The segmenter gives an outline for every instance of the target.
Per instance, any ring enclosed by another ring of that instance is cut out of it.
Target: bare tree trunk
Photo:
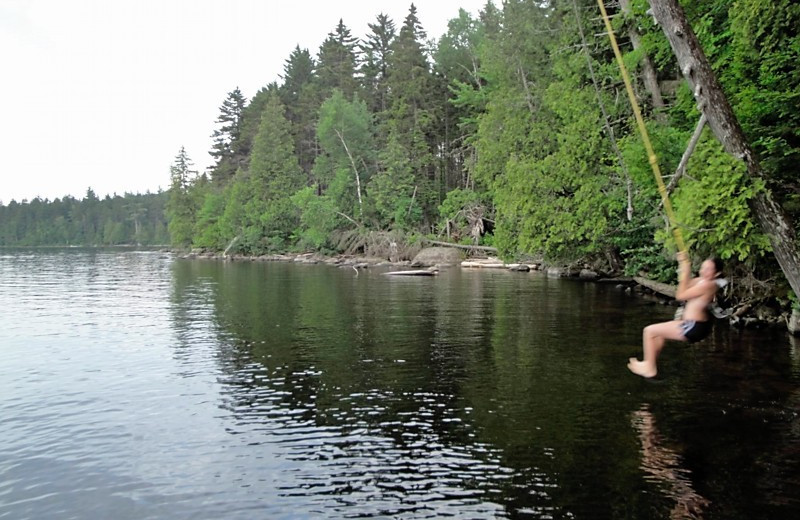
[[[351,163],[355,178],[356,182],[357,194],[359,205],[359,214],[363,220],[363,208],[360,179],[355,162],[343,137],[341,133],[337,130],[335,130],[337,135],[341,142]]]
[[[707,118],[710,127],[727,152],[745,162],[749,176],[757,181],[764,178],[760,165],[702,49],[677,0],[650,0],[651,11],[668,39],[677,59],[681,72],[691,88],[699,108]],[[776,258],[794,293],[800,295],[800,262],[794,230],[781,208],[773,199],[769,191],[765,189],[758,192],[750,202],[750,206],[763,232],[768,236]]]
[[[532,116],[536,113],[532,99],[532,97],[527,79],[524,71],[520,62],[518,66],[517,72],[520,77],[525,93],[526,101],[530,112]]]
[[[652,104],[656,118],[661,122],[665,122],[665,115],[664,111],[665,107],[657,77],[652,61],[646,53],[642,53],[641,65],[642,77],[645,88],[650,95]],[[635,51],[641,47],[641,36],[632,23],[627,23],[627,33]],[[630,0],[620,0],[620,7],[628,18],[631,14]]]
[[[670,194],[677,184],[680,179],[685,173],[688,162],[702,134],[702,131],[707,121],[706,115],[702,113],[700,119],[697,124],[694,132],[684,152],[677,168],[666,188],[667,193]]]

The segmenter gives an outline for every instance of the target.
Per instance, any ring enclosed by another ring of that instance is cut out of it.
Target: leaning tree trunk
[[[745,162],[749,176],[754,179],[763,179],[763,173],[754,152],[745,137],[741,127],[684,13],[677,0],[650,0],[653,15],[665,34],[675,54],[681,71],[691,88],[699,108],[707,118],[710,127],[727,152]],[[794,230],[781,208],[773,199],[769,190],[760,190],[750,202],[750,206],[763,232],[768,236],[776,258],[795,294],[800,295],[800,262]]]
[[[664,111],[665,107],[657,77],[652,61],[647,53],[643,53],[641,61],[642,78],[644,86],[650,95],[655,117],[662,122],[666,121]],[[641,37],[634,24],[631,22],[627,24],[627,34],[635,51],[641,48]],[[620,0],[620,7],[626,16],[630,16],[632,11],[630,4],[630,0]]]

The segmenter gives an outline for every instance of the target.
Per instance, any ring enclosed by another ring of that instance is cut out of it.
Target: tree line
[[[460,9],[443,36],[429,40],[412,5],[401,25],[380,13],[363,39],[356,39],[341,19],[314,54],[298,46],[287,57],[282,75],[248,99],[235,87],[222,102],[213,137],[213,167],[199,174],[182,148],[173,163],[166,212],[172,245],[256,254],[291,250],[385,254],[390,244],[410,243],[424,236],[497,247],[503,257],[537,256],[554,261],[594,260],[629,274],[643,273],[663,281],[674,279],[674,246],[648,162],[595,1],[588,0],[506,0],[500,8],[489,2],[476,17]],[[640,102],[684,237],[696,258],[714,254],[727,261],[741,288],[753,293],[772,291],[781,276],[769,239],[753,214],[753,202],[768,191],[791,222],[798,222],[800,189],[795,172],[800,154],[800,35],[800,6],[789,0],[683,0],[681,4],[763,170],[763,177],[752,178],[740,158],[730,156],[702,123],[696,93],[690,89],[662,28],[655,23],[646,0],[622,0],[606,3]],[[791,297],[784,282],[778,282],[778,293]]]
[[[0,246],[55,246],[140,245],[168,245],[170,240],[165,216],[166,192],[107,196],[101,199],[90,188],[81,200],[70,196],[51,200],[36,198],[30,201],[17,202],[12,200],[8,205],[0,205]]]

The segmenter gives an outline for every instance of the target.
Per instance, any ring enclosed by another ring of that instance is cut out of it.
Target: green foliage
[[[472,190],[460,189],[453,190],[448,193],[445,199],[439,207],[439,214],[442,219],[451,220],[455,220],[461,218],[465,208],[468,208],[474,205],[484,203],[483,197],[478,193]]]
[[[567,258],[600,250],[611,222],[618,220],[621,192],[607,163],[601,159],[608,153],[608,141],[603,138],[600,115],[595,93],[584,85],[585,57],[579,54],[554,54],[546,61],[541,54],[541,48],[531,48],[527,61],[516,64],[516,77],[503,70],[492,71],[497,84],[480,125],[478,144],[479,160],[477,172],[493,191],[497,217],[495,232],[496,245],[507,257],[519,253],[543,253],[552,258]],[[534,10],[529,6],[514,4],[514,10],[538,18],[546,17],[546,12]],[[510,45],[528,47],[531,43],[524,43],[511,36],[511,40],[496,43],[500,48]],[[512,20],[524,35],[533,29],[521,20]],[[536,80],[525,76],[534,68],[547,71]],[[545,48],[551,45],[542,35],[534,35]]]
[[[295,155],[289,124],[284,115],[284,108],[277,95],[273,94],[267,102],[258,132],[254,140],[248,174],[240,180],[246,184],[241,195],[245,200],[242,225],[248,242],[253,250],[279,250],[287,245],[291,234],[297,225],[299,216],[295,206],[289,200],[292,195],[305,184],[305,176],[300,168]]]
[[[735,259],[741,262],[753,262],[770,250],[769,241],[753,220],[748,203],[763,186],[753,184],[747,176],[744,164],[725,153],[717,141],[708,138],[700,142],[689,163],[689,170],[696,181],[684,180],[680,185],[673,198],[677,218],[682,226],[687,246],[700,256],[718,256],[723,259]]]
[[[245,103],[245,99],[238,87],[229,93],[220,108],[220,114],[216,122],[219,127],[212,133],[213,145],[210,154],[216,161],[212,171],[212,178],[218,183],[225,183],[233,176],[242,157],[241,145],[242,119]]]
[[[410,229],[420,222],[423,210],[416,200],[416,192],[419,191],[414,178],[411,165],[405,161],[405,148],[392,136],[382,162],[384,169],[376,174],[369,184],[368,189],[372,206],[379,228],[384,229]]]
[[[192,242],[196,209],[196,202],[189,191],[196,172],[191,169],[192,164],[185,150],[182,146],[170,169],[171,175],[171,182],[166,209],[168,220],[168,228],[172,245],[178,247],[189,247]]]
[[[278,90],[282,102],[286,108],[286,117],[291,125],[291,132],[294,139],[294,147],[300,166],[305,173],[309,175],[316,156],[315,129],[317,112],[319,105],[320,90],[314,71],[316,64],[307,49],[301,49],[297,46],[291,53],[284,66],[283,83]]]
[[[424,43],[426,36],[417,17],[416,7],[412,4],[401,28],[391,47],[390,73],[387,80],[389,108],[384,126],[387,146],[383,157],[391,157],[390,161],[401,160],[407,163],[417,188],[414,204],[422,210],[425,223],[431,222],[435,217],[435,207],[438,203],[441,189],[441,179],[437,174],[432,145],[435,140],[436,114],[433,101],[438,98],[435,84]]]
[[[99,200],[90,188],[85,199],[79,200],[69,196],[51,201],[38,198],[20,202],[12,201],[7,205],[0,204],[0,246],[31,246],[54,245],[86,246],[107,245],[165,245],[169,243],[164,209],[168,194],[164,192],[107,197]]]
[[[314,174],[324,193],[328,196],[340,211],[354,218],[361,219],[364,212],[363,205],[364,189],[372,173],[369,166],[374,164],[374,142],[372,132],[372,121],[366,103],[357,98],[352,101],[346,100],[342,92],[334,89],[333,95],[321,105],[317,134],[322,153],[318,158],[314,167]]]
[[[296,47],[286,61],[282,84],[268,84],[246,105],[234,90],[221,108],[220,131],[213,154],[224,150],[237,172],[211,187],[203,178],[186,174],[170,192],[170,228],[180,244],[220,249],[238,236],[238,250],[254,253],[277,249],[372,251],[391,233],[426,234],[444,230],[453,240],[473,240],[470,231],[488,212],[495,225],[494,234],[483,237],[505,256],[532,255],[568,260],[589,255],[621,260],[626,272],[674,282],[674,249],[648,159],[621,88],[619,72],[593,2],[579,0],[577,21],[572,0],[545,2],[505,0],[500,8],[489,3],[476,19],[461,9],[440,38],[428,41],[413,5],[398,30],[387,16],[380,14],[359,46],[341,20],[324,41],[315,60],[307,50]],[[789,0],[762,2],[754,0],[681,1],[693,26],[768,174],[767,184],[785,208],[800,215],[800,187],[795,174],[800,138],[799,7]],[[671,197],[694,255],[717,254],[769,274],[767,239],[756,229],[748,204],[762,186],[752,184],[740,165],[707,136],[696,151],[685,176]],[[615,17],[614,23],[637,87],[641,86],[639,65],[647,56],[655,64],[667,106],[665,119],[646,122],[663,174],[673,173],[699,117],[693,96],[682,84],[670,45],[648,14],[647,0],[631,0],[632,15]],[[70,218],[82,221],[85,235],[116,241],[116,226],[77,212]],[[641,36],[641,46],[634,51],[625,36],[632,25]],[[53,229],[69,229],[71,221],[62,217]],[[607,125],[612,128],[620,154],[612,145]],[[625,213],[630,201],[634,210],[630,221]]]
[[[396,28],[394,22],[386,15],[382,13],[377,16],[375,23],[367,25],[371,31],[360,45],[363,55],[359,72],[362,78],[363,88],[370,110],[378,114],[386,110],[388,106],[387,99],[388,94],[387,83],[391,46],[396,34]]]
[[[636,196],[634,204],[638,211],[645,211],[652,215],[651,208],[660,202],[660,197],[657,186],[644,144],[640,135],[636,133],[624,137],[619,140],[619,146],[624,160],[636,190]],[[677,128],[652,122],[647,122],[646,127],[663,176],[669,183],[669,177],[677,167],[687,143],[691,136],[691,132],[683,131]]]
[[[800,216],[800,208],[798,204],[796,167],[800,160],[800,74],[797,67],[800,62],[800,6],[797,2],[786,0],[763,2],[752,0],[738,0],[730,10],[732,39],[732,57],[729,69],[723,69],[724,85],[731,90],[734,107],[744,129],[760,158],[762,166],[771,182],[770,187],[796,219]]]
[[[624,262],[623,269],[625,275],[630,276],[644,275],[648,278],[671,284],[676,281],[675,258],[675,252],[667,249],[663,243],[654,239],[655,227],[654,222],[663,224],[663,218],[660,222],[652,217],[652,213],[636,212],[632,221],[623,220],[610,240],[610,244]]]
[[[225,211],[225,198],[222,192],[213,190],[206,193],[197,215],[196,230],[194,236],[194,246],[214,250],[219,250],[226,248],[225,237],[220,227],[220,220]]]
[[[317,68],[317,79],[323,92],[328,92],[334,89],[342,91],[346,97],[351,98],[356,92],[357,83],[355,79],[356,61],[356,50],[358,39],[352,36],[351,32],[340,19],[334,31],[328,35],[320,47]]]
[[[439,207],[440,220],[438,226],[440,234],[445,233],[451,238],[464,241],[470,241],[471,234],[474,226],[479,222],[482,227],[489,203],[487,194],[465,189],[458,188],[449,192]],[[483,235],[487,237],[483,242],[494,239],[492,235]]]
[[[217,223],[220,235],[224,241],[230,241],[239,236],[237,243],[242,244],[242,238],[243,230],[246,225],[245,204],[247,203],[248,195],[247,185],[245,175],[243,171],[239,170],[236,174],[233,182],[226,187],[223,193],[224,203],[224,209]],[[246,249],[250,249],[251,244],[247,244]]]
[[[338,227],[340,219],[333,201],[329,197],[317,195],[318,186],[308,186],[295,193],[290,199],[300,212],[300,225],[295,233],[298,240],[298,248],[303,249],[312,248],[316,250],[323,250],[330,247],[329,239],[334,230]]]

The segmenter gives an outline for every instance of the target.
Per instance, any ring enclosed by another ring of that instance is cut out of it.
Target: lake
[[[660,382],[646,382],[626,371],[627,357],[640,354],[641,327],[671,317],[673,309],[624,292],[615,286],[549,278],[540,273],[447,269],[435,277],[387,277],[387,268],[352,269],[321,265],[184,260],[163,252],[73,249],[4,250],[0,259],[0,519],[22,519],[479,518],[791,518],[800,516],[800,343],[781,330],[736,330],[719,323],[712,337],[696,345],[668,344],[660,358]]]

